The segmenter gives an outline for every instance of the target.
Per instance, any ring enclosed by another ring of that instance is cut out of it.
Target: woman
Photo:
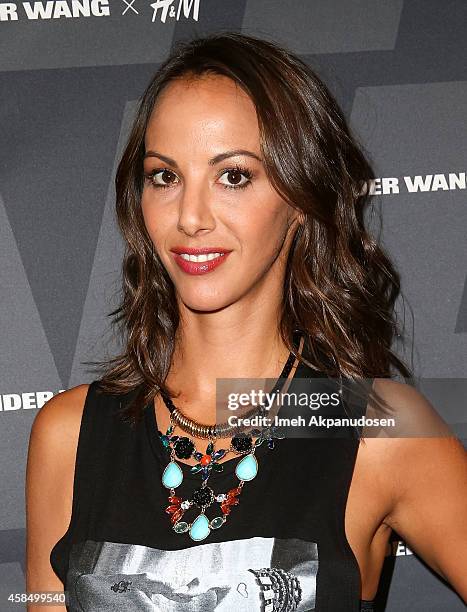
[[[80,385],[52,398],[38,413],[31,432],[27,475],[28,591],[60,590],[65,585],[71,610],[371,610],[392,528],[467,600],[467,577],[461,554],[465,540],[465,453],[457,438],[447,435],[425,438],[376,436],[363,438],[348,426],[335,433],[285,436],[265,422],[259,429],[226,429],[224,394],[216,398],[216,381],[229,379],[272,380],[274,392],[315,386],[345,379],[371,381],[370,397],[402,418],[416,414],[435,423],[436,431],[446,432],[427,400],[410,385],[389,379],[397,369],[404,377],[411,372],[390,350],[397,330],[392,308],[399,291],[398,276],[386,255],[364,228],[365,182],[374,175],[329,91],[311,69],[285,50],[261,39],[225,32],[181,45],[157,72],[143,96],[116,177],[118,221],[126,243],[122,306],[113,313],[124,331],[125,349],[91,385]],[[343,415],[348,411],[342,401],[336,408],[320,407],[321,413]],[[353,405],[360,416],[368,409],[364,396]],[[264,416],[266,411],[253,406],[251,414]]]

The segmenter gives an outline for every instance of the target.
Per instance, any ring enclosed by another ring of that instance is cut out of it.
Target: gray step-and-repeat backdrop
[[[122,245],[114,221],[114,176],[137,101],[159,63],[168,55],[175,41],[220,30],[233,30],[277,40],[309,62],[329,85],[374,162],[378,178],[372,186],[375,204],[383,219],[382,241],[401,272],[407,333],[413,340],[413,350],[407,349],[417,376],[444,379],[451,395],[438,392],[435,405],[463,440],[467,437],[465,408],[467,329],[466,239],[467,101],[467,3],[463,0],[189,0],[59,0],[55,1],[0,2],[0,258],[0,490],[0,610],[18,610],[21,606],[7,603],[8,594],[24,591],[25,555],[24,478],[29,431],[36,412],[47,399],[59,391],[93,379],[81,362],[114,351],[115,345],[106,315],[116,303]],[[387,554],[379,596],[388,611],[463,611],[463,602],[395,535]]]

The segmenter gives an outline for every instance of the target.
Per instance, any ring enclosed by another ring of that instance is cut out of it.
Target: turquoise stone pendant
[[[162,478],[162,483],[165,487],[170,489],[178,487],[182,483],[183,479],[183,473],[181,469],[175,461],[171,461],[164,470]]]
[[[205,539],[209,535],[210,531],[209,523],[208,519],[205,514],[200,514],[192,524],[189,533],[190,537],[195,541],[199,541]]]
[[[258,464],[254,453],[250,453],[245,457],[237,464],[235,472],[237,477],[241,480],[245,481],[249,481],[255,478],[258,472]]]

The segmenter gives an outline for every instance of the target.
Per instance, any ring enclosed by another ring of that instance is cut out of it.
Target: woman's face
[[[142,198],[142,210],[146,227],[156,250],[175,286],[179,299],[191,310],[208,311],[217,310],[250,297],[272,299],[271,291],[281,292],[287,255],[296,225],[297,212],[283,201],[270,185],[261,161],[259,130],[254,105],[246,94],[228,77],[213,75],[190,81],[186,79],[171,82],[160,95],[150,118],[145,137],[146,156],[144,160],[145,181]],[[205,247],[213,253],[227,251],[224,256],[204,262],[189,262],[172,251],[179,247],[182,252]]]

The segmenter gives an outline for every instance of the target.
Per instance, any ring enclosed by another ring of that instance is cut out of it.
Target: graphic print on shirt
[[[161,550],[141,545],[107,542],[97,542],[90,540],[76,544],[72,547],[67,582],[69,601],[68,610],[86,612],[98,610],[102,612],[127,611],[195,612],[206,611],[227,612],[259,612],[262,608],[260,587],[250,569],[275,568],[280,569],[297,578],[301,591],[301,599],[296,610],[302,612],[315,609],[318,562],[318,548],[316,543],[295,538],[287,539],[253,537],[253,538],[200,545],[179,550]]]

